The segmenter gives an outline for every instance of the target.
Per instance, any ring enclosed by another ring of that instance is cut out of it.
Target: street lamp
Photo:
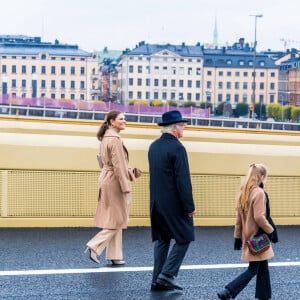
[[[256,52],[257,40],[256,36],[257,28],[257,18],[260,18],[264,16],[261,14],[257,14],[255,15],[248,15],[254,17],[254,25],[255,23],[254,32],[254,44],[253,51],[254,49],[253,62],[253,72],[252,77],[253,75],[252,90],[252,103],[254,106],[255,102],[255,94],[256,84],[255,80],[256,74]]]

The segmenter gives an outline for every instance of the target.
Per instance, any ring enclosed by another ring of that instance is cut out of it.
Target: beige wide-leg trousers
[[[87,244],[88,248],[93,250],[97,255],[101,255],[101,254],[106,247],[106,260],[123,260],[122,241],[122,229],[102,229],[99,233],[94,236]]]

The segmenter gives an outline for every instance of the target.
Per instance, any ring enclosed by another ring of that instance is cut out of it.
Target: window
[[[247,94],[243,94],[243,98],[242,102],[245,103],[247,103]]]
[[[238,72],[235,72],[235,76],[238,77],[240,76],[240,72],[236,71]]]
[[[16,73],[16,65],[12,65],[12,73]]]
[[[251,59],[248,63],[249,66],[253,66],[253,61]]]
[[[133,78],[129,78],[129,86],[133,86]]]
[[[85,82],[84,81],[80,81],[80,89],[85,89]]]
[[[199,75],[201,75],[201,68],[197,68],[196,70],[196,74]]]
[[[12,79],[12,88],[16,88],[16,79]]]
[[[146,86],[150,86],[150,79],[148,77],[146,80]]]
[[[149,100],[150,100],[150,92],[146,92],[146,99]]]
[[[176,80],[172,79],[171,82],[171,87],[175,87],[176,85]]]
[[[56,86],[55,81],[55,80],[51,80],[51,88],[55,88],[55,84]]]
[[[179,68],[179,73],[180,75],[184,75],[184,68],[182,67]]]
[[[134,66],[133,65],[129,65],[129,73],[133,73],[134,71]]]
[[[133,99],[133,92],[131,91],[129,91],[128,94],[129,99]]]
[[[248,83],[247,82],[243,82],[243,89],[246,90],[248,89]]]
[[[235,82],[235,89],[239,89],[239,82]]]
[[[61,80],[61,88],[64,89],[65,87],[65,80]]]
[[[46,74],[46,66],[42,66],[41,69],[41,74]]]
[[[6,73],[6,69],[7,71],[6,66],[6,65],[2,65],[2,73]]]
[[[192,100],[192,94],[191,93],[187,93],[187,100],[190,101]]]
[[[75,94],[71,94],[70,97],[71,100],[75,100]]]
[[[75,75],[75,67],[73,66],[71,66],[70,73],[71,75]]]
[[[70,84],[70,88],[73,89],[75,89],[75,81],[73,80],[71,80]]]
[[[158,79],[154,79],[154,86],[158,86],[159,84],[159,80]]]
[[[245,62],[242,60],[240,60],[239,63],[240,66],[244,66]]]
[[[219,89],[223,89],[223,82],[219,81],[221,82],[218,82],[218,87]]]
[[[46,59],[46,55],[44,54],[42,54],[41,57],[42,60],[45,60]]]
[[[209,89],[212,88],[212,82],[211,81],[207,81],[206,87]]]
[[[182,87],[180,88],[184,87],[184,80],[179,80],[179,87]]]
[[[80,100],[84,100],[85,98],[84,94],[80,94]]]
[[[187,85],[188,83],[188,88],[192,88],[192,80],[188,80],[188,82]]]
[[[142,73],[142,66],[139,65],[138,68],[138,73]]]
[[[35,74],[36,72],[36,66],[32,66],[31,71],[32,74]]]
[[[234,102],[237,103],[239,102],[239,96],[240,95],[236,94],[234,96]]]
[[[271,72],[270,76],[273,77],[275,77],[275,72]]]
[[[21,70],[22,74],[25,74],[26,72],[26,65],[22,65]]]
[[[275,83],[270,83],[270,88],[271,90],[275,90]]]
[[[56,67],[55,66],[51,66],[51,74],[55,74],[56,72]]]
[[[61,99],[65,99],[65,94],[61,94]]]
[[[275,101],[275,99],[274,94],[271,94],[270,97],[270,103],[274,103]]]
[[[201,81],[200,80],[196,80],[196,88],[201,88]]]
[[[137,80],[137,85],[140,86],[142,85],[142,80],[143,79],[139,78]]]
[[[264,83],[261,82],[259,85],[259,87],[262,91],[264,88]]]
[[[221,76],[223,76],[223,71],[219,71],[218,75]]]
[[[171,100],[174,100],[175,98],[175,92],[171,92]]]
[[[196,101],[200,101],[200,93],[196,93],[195,96]]]
[[[229,89],[231,89],[231,82],[227,82],[226,84],[226,88]]]
[[[51,93],[51,99],[55,99],[56,97],[54,93]]]
[[[158,92],[154,92],[154,99],[157,100],[158,98]]]
[[[222,94],[218,94],[218,102],[222,102]]]
[[[243,72],[243,76],[246,77],[248,77],[248,72]]]
[[[140,99],[142,98],[142,93],[143,92],[139,91],[137,93],[137,98]]]
[[[227,65],[231,65],[232,64],[232,60],[228,60],[226,61]]]
[[[260,77],[264,77],[265,75],[265,73],[264,72],[260,72]]]
[[[163,79],[163,87],[167,87],[167,79]]]
[[[26,88],[26,80],[22,79],[21,84],[22,88]]]
[[[227,77],[228,75],[230,77],[232,74],[231,70],[230,72],[229,70],[227,73]]]
[[[61,74],[64,75],[65,73],[65,67],[63,66],[61,66]]]
[[[167,99],[167,94],[168,93],[164,92],[162,94],[162,99],[165,100]]]
[[[164,66],[163,68],[163,72],[161,73],[166,74],[168,73],[167,66]]]
[[[188,75],[192,75],[192,68],[190,66],[188,69]]]
[[[42,89],[46,88],[46,80],[41,80],[41,88],[44,88]]]
[[[174,67],[172,67],[172,71],[171,71],[174,76],[176,73],[176,68]]]
[[[211,76],[212,75],[212,71],[208,70],[207,73],[208,76]]]
[[[259,66],[265,66],[265,62],[264,61],[260,61],[259,64]]]

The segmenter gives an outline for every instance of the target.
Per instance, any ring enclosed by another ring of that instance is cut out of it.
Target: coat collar
[[[116,137],[120,138],[120,135],[115,131],[111,129],[107,129],[104,135],[104,137]]]
[[[173,139],[178,140],[175,136],[169,133],[163,133],[161,136],[161,138],[168,139]]]

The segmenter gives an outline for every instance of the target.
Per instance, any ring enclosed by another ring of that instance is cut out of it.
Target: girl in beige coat
[[[120,131],[125,129],[126,122],[123,113],[114,109],[108,113],[104,122],[99,129],[97,136],[100,142],[100,154],[98,158],[102,169],[99,179],[99,192],[98,203],[94,220],[94,225],[102,230],[91,239],[87,244],[87,249],[90,253],[90,259],[96,263],[100,263],[97,257],[106,249],[106,259],[117,265],[126,264],[123,260],[122,241],[122,230],[126,228],[128,223],[130,202],[130,195],[131,191],[130,182],[128,171],[128,152],[123,143],[119,135]]]
[[[272,246],[266,251],[260,254],[255,255],[251,254],[245,242],[257,234],[260,229],[269,235],[275,230],[266,218],[266,198],[265,193],[262,187],[267,178],[267,170],[265,166],[261,164],[251,164],[244,183],[242,184],[237,201],[237,215],[234,235],[235,239],[234,250],[240,250],[242,246],[242,237],[244,240],[241,259],[249,262],[248,269],[228,284],[226,285],[225,290],[218,293],[219,299],[227,300],[235,298],[246,286],[255,275],[256,277],[256,288],[255,295],[256,299],[264,300],[271,299],[271,288],[268,264],[268,260],[274,256]]]

